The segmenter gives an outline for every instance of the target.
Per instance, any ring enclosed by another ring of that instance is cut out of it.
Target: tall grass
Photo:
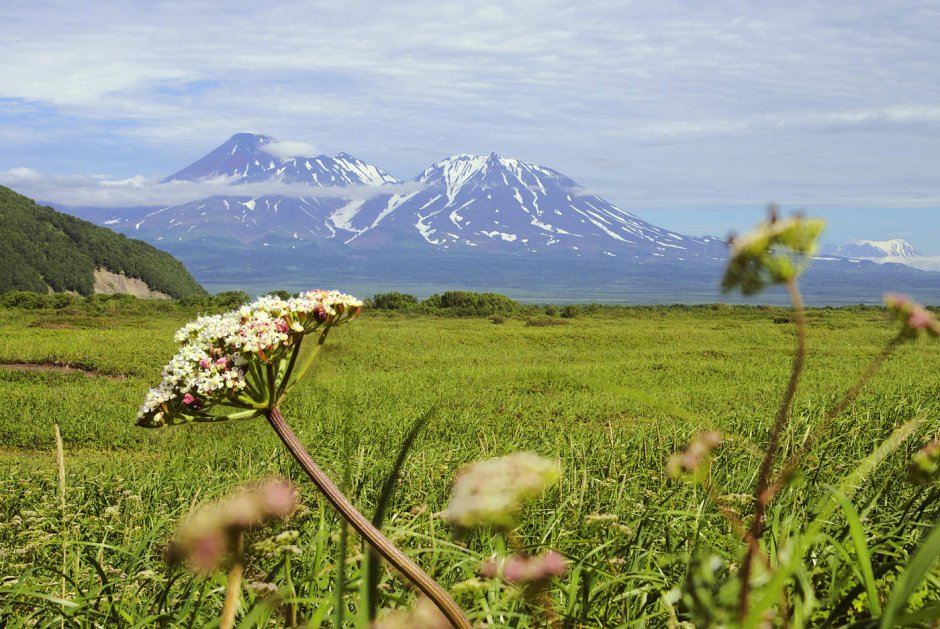
[[[558,548],[570,561],[569,574],[554,583],[549,593],[566,626],[659,626],[720,616],[741,557],[735,533],[703,487],[672,480],[664,462],[703,429],[736,436],[714,455],[711,479],[746,522],[752,507],[734,496],[752,491],[773,414],[790,367],[793,329],[773,321],[788,315],[772,308],[612,309],[567,319],[568,326],[531,326],[511,317],[497,327],[487,319],[365,314],[353,327],[335,330],[313,373],[284,405],[299,437],[317,462],[337,479],[348,464],[349,488],[360,511],[372,514],[414,418],[436,408],[402,465],[384,525],[384,532],[455,595],[474,622],[521,628],[533,622],[518,589],[476,577],[481,560],[500,550],[500,537],[481,532],[456,542],[440,516],[456,469],[470,461],[525,449],[562,459],[565,474],[559,487],[529,508],[519,533],[526,549]],[[152,433],[131,427],[136,406],[172,351],[172,332],[190,317],[179,312],[127,315],[5,310],[0,312],[0,361],[85,365],[100,374],[0,370],[0,616],[9,626],[202,626],[217,620],[226,588],[223,577],[200,578],[164,566],[162,551],[174,528],[198,501],[217,496],[239,482],[274,473],[297,479],[302,475],[261,420]],[[909,454],[938,430],[940,347],[922,343],[901,346],[851,405],[836,417],[767,513],[769,545],[787,550],[794,563],[782,591],[803,606],[790,612],[805,626],[864,624],[876,609],[916,623],[940,594],[940,575],[918,547],[932,548],[936,534],[923,536],[940,517],[937,484],[917,489],[904,481]],[[291,602],[311,627],[333,622],[342,611],[347,625],[366,626],[367,557],[353,540],[342,549],[338,522],[315,492],[304,490],[305,509],[284,527],[297,530],[302,554],[289,562],[253,553],[251,544],[278,531],[253,532],[245,576],[248,584],[292,582]],[[894,334],[875,309],[810,310],[805,376],[793,402],[792,420],[780,434],[778,465],[786,462]],[[241,623],[284,622],[280,602],[249,586],[242,591]],[[379,608],[408,606],[413,595],[386,570],[378,575]],[[839,484],[891,436],[910,432],[848,491]],[[68,464],[65,522],[60,504],[52,427],[59,422]],[[818,522],[818,531],[806,538],[804,522]]]

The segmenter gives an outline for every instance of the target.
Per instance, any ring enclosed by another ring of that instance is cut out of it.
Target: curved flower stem
[[[763,534],[767,510],[773,497],[771,481],[774,461],[779,447],[780,436],[790,412],[805,359],[806,347],[806,318],[802,298],[795,281],[791,279],[786,284],[793,306],[796,323],[797,345],[794,356],[788,385],[771,429],[770,440],[761,467],[755,492],[755,510],[753,520],[746,536],[747,550],[741,570],[741,586],[739,604],[739,615],[742,620],[747,617],[750,591],[750,580],[753,560],[760,552],[759,541]]]
[[[817,441],[828,429],[836,417],[838,417],[858,395],[898,346],[905,340],[903,334],[899,334],[891,339],[876,357],[872,361],[858,379],[844,395],[837,405],[827,412],[819,423],[796,452],[791,455],[784,465],[775,482],[768,489],[769,499],[773,499],[792,475],[802,457],[814,446]]]
[[[280,397],[293,388],[294,385],[302,379],[313,363],[317,355],[324,344],[328,334],[332,326],[327,326],[320,335],[317,340],[317,344],[304,359],[296,375],[291,383],[286,377],[281,384],[281,388]],[[277,406],[280,400],[274,400],[272,406]]]
[[[236,535],[235,544],[234,562],[229,572],[228,577],[225,599],[220,620],[219,629],[231,629],[234,625],[235,618],[244,568],[243,557],[244,535],[243,531],[238,531]]]
[[[302,347],[303,339],[306,337],[302,335],[297,340],[292,350],[288,364],[285,371],[280,374],[280,378],[277,382],[278,398],[282,394],[289,382],[298,357]]]
[[[459,629],[472,629],[472,626],[462,610],[440,585],[424,572],[409,558],[393,544],[358,511],[325,473],[317,466],[290,428],[277,408],[272,408],[266,413],[269,422],[291,454],[322,493],[339,512],[344,519],[387,561],[405,576],[414,586],[431,599],[453,626]]]

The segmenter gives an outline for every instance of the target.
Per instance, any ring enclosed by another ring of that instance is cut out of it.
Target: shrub
[[[520,307],[519,303],[503,295],[495,293],[482,293],[463,291],[450,291],[433,295],[423,302],[426,307],[437,310],[445,310],[447,314],[458,316],[493,316],[497,314],[517,311]]]
[[[223,291],[216,294],[211,298],[215,306],[221,309],[234,309],[250,302],[251,298],[246,292],[237,290],[231,291]]]
[[[45,297],[35,292],[23,291],[12,291],[7,293],[3,297],[2,304],[6,307],[12,307],[28,309],[37,309],[45,306]]]
[[[532,318],[526,321],[526,327],[543,327],[563,325],[568,325],[569,323],[567,320],[549,317],[539,317],[535,318]]]
[[[401,310],[415,307],[420,303],[414,295],[397,292],[389,292],[374,295],[371,300],[371,306],[378,309],[397,310]]]

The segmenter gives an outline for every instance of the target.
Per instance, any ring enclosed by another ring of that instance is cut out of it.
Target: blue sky
[[[152,181],[182,168],[241,130],[265,133],[281,140],[303,142],[331,155],[345,150],[406,180],[445,156],[459,152],[498,153],[555,168],[601,196],[653,223],[686,233],[723,235],[733,228],[742,231],[761,218],[768,202],[825,216],[831,222],[827,240],[904,238],[929,255],[940,253],[940,2],[829,3],[504,1],[496,3],[386,2],[158,2],[5,0],[0,7],[0,182],[38,198],[68,202],[71,194],[115,180]]]

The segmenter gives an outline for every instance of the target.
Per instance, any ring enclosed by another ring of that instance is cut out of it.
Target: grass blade
[[[372,519],[372,524],[381,531],[388,508],[391,503],[400,474],[409,453],[418,435],[426,424],[434,409],[430,409],[421,416],[415,420],[402,443],[393,466],[382,487],[375,513]],[[369,622],[374,622],[376,618],[378,605],[378,592],[381,557],[370,547],[366,564],[367,600],[368,616]]]
[[[797,570],[807,552],[819,540],[820,532],[828,521],[837,504],[830,495],[825,495],[818,506],[815,518],[795,540],[789,561],[778,566],[769,582],[760,589],[760,596],[756,591],[748,616],[742,624],[746,627],[756,628],[762,625],[764,613],[777,602],[794,572]],[[837,491],[848,499],[854,495],[870,475],[887,459],[890,454],[904,443],[924,421],[922,417],[915,417],[899,427],[869,455],[862,460],[842,481],[838,486]]]
[[[881,619],[880,628],[885,629],[892,627],[898,613],[903,610],[911,596],[940,557],[940,521],[938,521],[920,545],[904,571],[899,576],[886,605],[884,614]]]
[[[867,594],[870,612],[873,617],[881,616],[881,607],[878,598],[868,545],[857,511],[849,500],[838,490],[833,490],[832,494],[843,510],[856,551],[856,562],[860,570]]]

